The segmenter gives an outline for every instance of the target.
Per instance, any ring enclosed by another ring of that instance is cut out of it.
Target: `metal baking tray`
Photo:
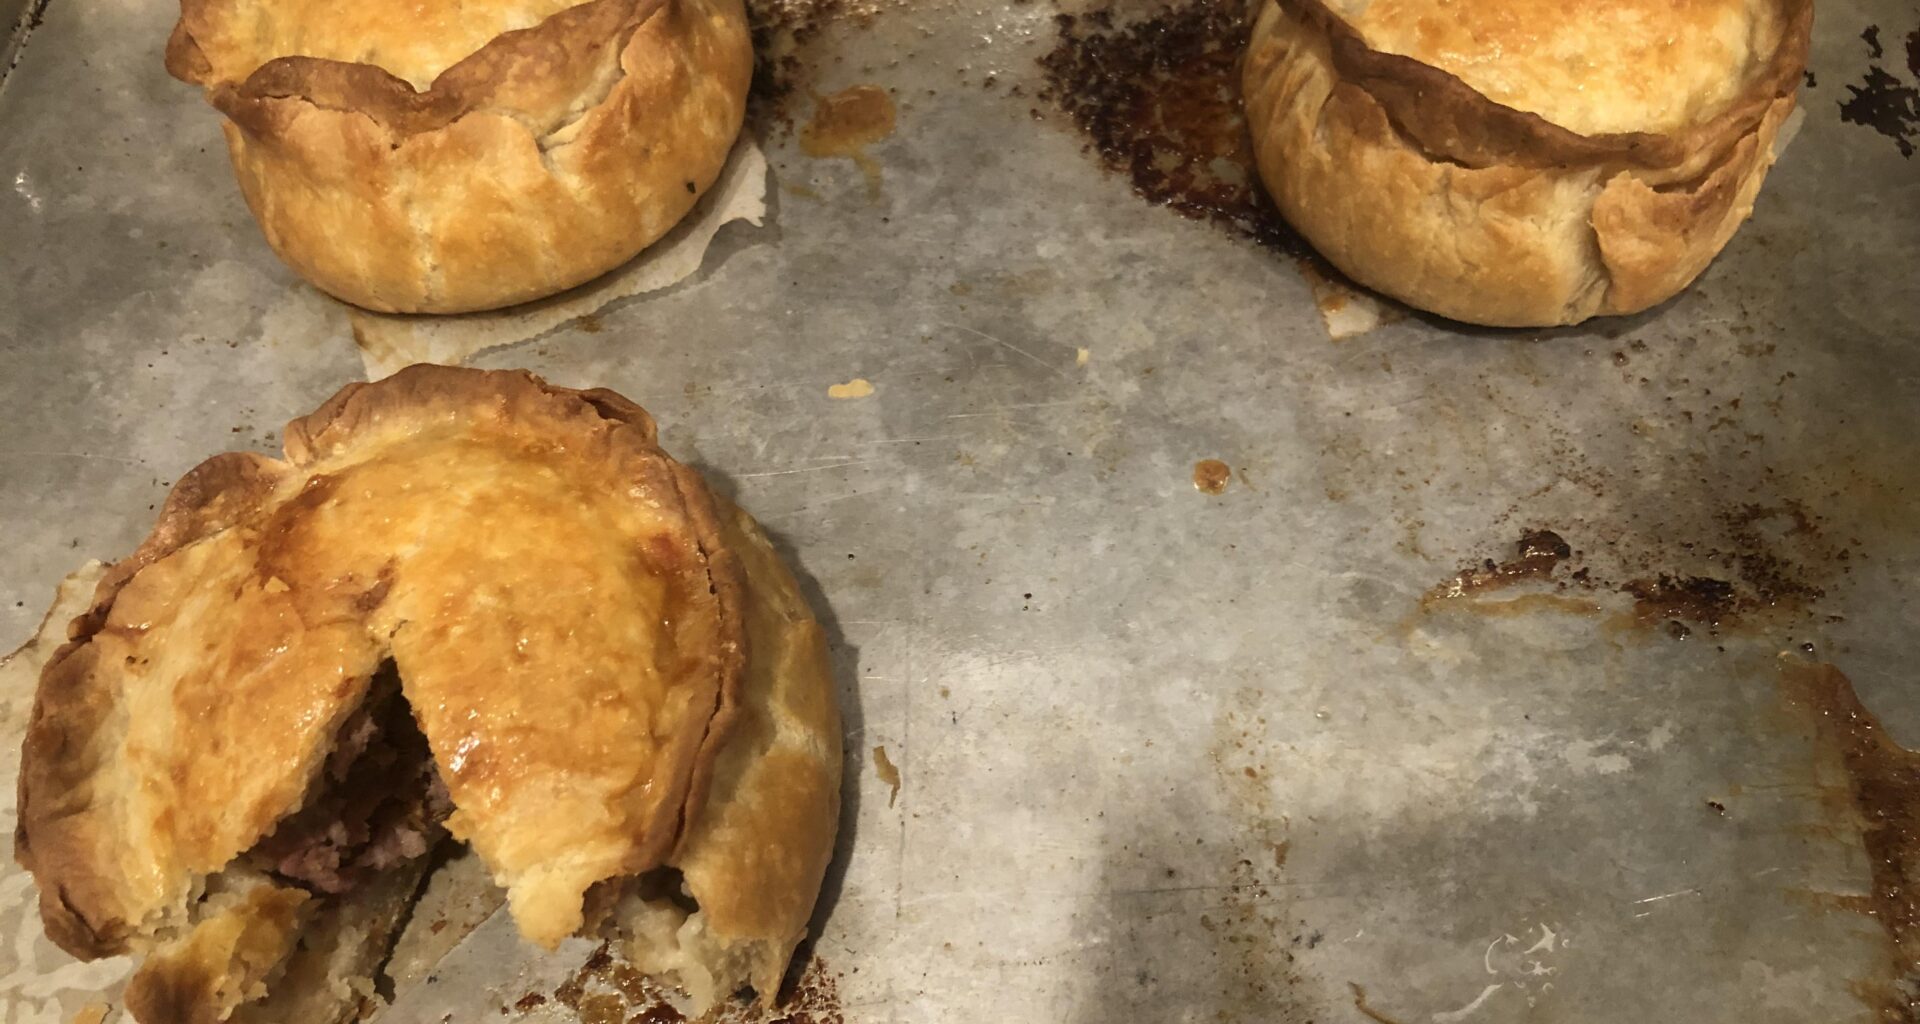
[[[728,225],[693,278],[474,360],[623,391],[657,415],[667,446],[756,513],[796,562],[830,627],[849,733],[843,837],[789,1019],[816,1021],[1702,1021],[1910,1021],[1917,920],[1901,889],[1920,701],[1913,684],[1920,462],[1920,160],[1912,157],[1920,14],[1899,0],[1840,0],[1820,7],[1802,122],[1742,231],[1693,289],[1647,314],[1553,331],[1474,330],[1381,306],[1371,331],[1329,331],[1329,314],[1357,302],[1270,219],[1236,163],[1224,7],[769,0],[758,9],[766,67],[751,122],[772,163],[768,225]],[[50,0],[0,92],[0,404],[9,419],[0,454],[0,644],[25,639],[64,572],[132,549],[172,479],[210,452],[276,444],[278,426],[363,373],[346,314],[272,259],[231,182],[212,112],[160,66],[173,9],[165,0]],[[0,915],[0,1004],[8,1021],[63,1020],[77,1003],[37,960],[20,882]],[[821,99],[858,83],[884,88],[898,116],[885,138],[837,147],[804,129]],[[1195,487],[1196,465],[1214,458],[1229,471],[1219,494]],[[1782,653],[1835,665],[1851,679],[1783,668]],[[565,999],[501,1009],[565,1021]],[[858,377],[870,395],[829,397]]]

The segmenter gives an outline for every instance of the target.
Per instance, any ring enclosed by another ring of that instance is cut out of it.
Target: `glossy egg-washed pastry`
[[[1673,296],[1701,273],[1750,213],[1805,67],[1811,0],[1263,0],[1244,67],[1243,90],[1261,176],[1285,216],[1323,255],[1357,281],[1427,311],[1492,326],[1550,325],[1642,310]]]
[[[210,458],[179,480],[147,541],[107,573],[41,677],[23,751],[15,856],[35,875],[47,934],[76,957],[142,954],[125,1001],[142,1023],[348,1021],[377,1006],[371,981],[437,844],[446,836],[471,845],[504,890],[521,935],[549,948],[572,934],[616,938],[639,967],[681,984],[702,1007],[748,986],[770,1001],[809,917],[834,843],[841,764],[839,725],[821,630],[761,530],[660,449],[648,414],[616,393],[556,388],[528,374],[417,366],[377,383],[352,385],[285,430],[285,459],[236,452]]]
[[[493,308],[554,294],[617,267],[666,233],[715,181],[740,128],[753,61],[742,0],[425,0],[399,5],[369,0],[185,0],[167,49],[167,67],[176,77],[204,87],[208,100],[226,116],[225,137],[242,192],[274,251],[301,275],[341,299],[379,311],[449,313]]]

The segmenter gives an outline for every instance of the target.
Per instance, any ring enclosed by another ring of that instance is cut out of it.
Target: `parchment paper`
[[[666,288],[690,277],[700,266],[712,240],[723,225],[739,219],[760,227],[766,212],[767,161],[757,141],[743,136],[714,186],[680,225],[623,267],[554,298],[499,311],[451,316],[393,315],[350,309],[351,329],[369,380],[377,380],[411,364],[424,361],[457,366],[480,351],[527,341],[570,321],[592,314],[617,300]]]

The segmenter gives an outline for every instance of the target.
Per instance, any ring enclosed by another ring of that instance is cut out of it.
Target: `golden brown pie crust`
[[[128,983],[123,999],[132,1017],[143,1024],[215,1024],[230,1017],[237,1007],[265,995],[267,979],[294,950],[311,907],[311,897],[297,889],[262,885],[243,896],[238,904],[211,915],[189,934],[149,955]]]
[[[715,760],[705,805],[668,863],[683,872],[685,888],[699,904],[704,935],[714,948],[709,960],[738,964],[741,972],[714,994],[722,999],[741,983],[751,985],[763,1006],[773,1006],[793,951],[804,936],[832,854],[839,812],[843,757],[840,718],[828,662],[826,637],[788,568],[752,517],[723,500],[719,512],[724,541],[740,558],[748,584],[744,616],[751,651],[733,737]]]
[[[1711,116],[1671,131],[1582,135],[1527,111],[1494,102],[1440,67],[1371,47],[1360,31],[1321,0],[1267,0],[1253,30],[1242,84],[1261,175],[1284,215],[1324,255],[1356,281],[1423,309],[1468,322],[1508,326],[1549,325],[1645,309],[1676,294],[1699,274],[1749,215],[1804,68],[1811,17],[1809,0],[1761,0],[1778,32],[1746,71],[1746,86]],[[1540,4],[1535,14],[1553,18],[1552,5]]]
[[[234,452],[205,461],[177,483],[151,534],[132,556],[98,574],[91,601],[45,660],[23,751],[15,856],[36,876],[48,935],[78,957],[145,953],[125,995],[130,1012],[146,1024],[356,1019],[380,1004],[371,981],[426,865],[409,861],[343,896],[314,897],[240,855],[306,800],[343,719],[368,690],[368,676],[389,657],[457,809],[448,827],[471,843],[510,899],[523,935],[548,943],[575,929],[619,939],[641,968],[680,981],[707,1006],[750,984],[769,1006],[807,925],[834,847],[841,775],[840,723],[823,633],[795,579],[759,526],[661,451],[648,414],[612,391],[557,388],[527,374],[416,366],[375,384],[354,384],[287,428],[284,459]],[[699,909],[628,903],[630,917],[583,921],[583,895],[658,867],[675,869]],[[595,827],[596,808],[567,800],[608,777],[629,787],[598,790],[607,807],[655,790],[610,830]],[[654,712],[648,729],[595,713],[621,703]],[[612,838],[617,848],[580,871],[572,863]],[[620,591],[624,576],[656,583],[651,594]],[[514,806],[513,794],[532,789],[534,807]],[[629,932],[642,917],[667,926]]]
[[[299,21],[340,15],[340,6],[274,0],[284,18],[240,25],[239,0],[185,0],[167,49],[167,69],[178,78],[204,87],[210,102],[227,116],[224,132],[242,191],[275,252],[306,279],[346,301],[379,311],[448,313],[493,308],[554,294],[611,270],[665,234],[716,180],[740,128],[753,59],[742,0],[589,0],[528,27],[506,31],[443,70],[423,89],[375,64],[302,55]],[[407,32],[408,8],[350,0],[345,10],[391,35]]]
[[[286,460],[234,453],[203,462],[176,486],[150,538],[110,572],[43,673],[23,751],[16,856],[36,875],[49,936],[78,957],[108,956],[178,932],[199,880],[224,868],[300,805],[338,729],[383,659],[391,657],[456,808],[448,828],[474,846],[509,893],[523,935],[549,945],[580,927],[582,895],[599,880],[647,871],[667,860],[695,817],[738,707],[746,658],[744,578],[699,476],[662,453],[645,411],[611,392],[555,388],[527,374],[416,366],[376,384],[353,385],[286,429]]]

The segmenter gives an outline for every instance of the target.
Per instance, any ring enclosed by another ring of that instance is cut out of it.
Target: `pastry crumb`
[[[1078,347],[1076,351],[1076,366],[1085,366],[1089,363],[1090,357],[1090,349],[1086,347]]]
[[[1309,262],[1301,262],[1298,268],[1311,288],[1331,341],[1344,341],[1368,332],[1381,325],[1400,318],[1401,313],[1347,280],[1334,276],[1330,268],[1317,267]]]
[[[827,390],[827,394],[830,399],[841,400],[864,398],[872,395],[876,391],[874,386],[867,378],[857,377],[845,383],[831,385]]]
[[[878,745],[872,748],[872,753],[876,771],[881,780],[891,787],[889,808],[895,805],[901,786],[901,775],[897,766],[890,761],[883,745]]]

